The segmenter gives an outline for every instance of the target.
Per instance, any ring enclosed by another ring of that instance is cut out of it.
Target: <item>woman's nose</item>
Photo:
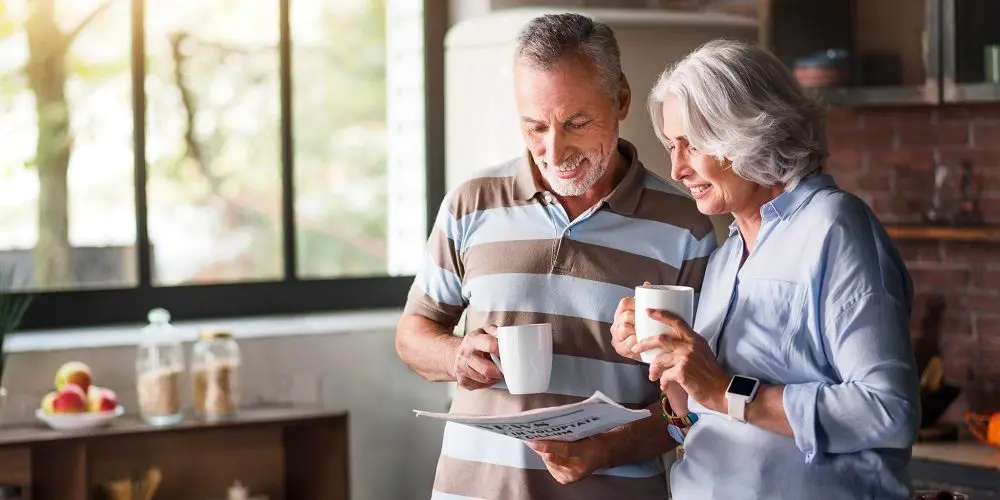
[[[680,149],[679,147],[675,147],[670,153],[671,169],[671,178],[675,181],[679,181],[691,173],[691,170],[685,155],[679,153]]]

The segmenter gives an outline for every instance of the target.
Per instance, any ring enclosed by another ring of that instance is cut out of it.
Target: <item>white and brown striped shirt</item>
[[[579,401],[599,390],[626,407],[646,407],[658,398],[658,387],[648,381],[647,366],[618,356],[610,343],[610,329],[617,303],[645,281],[692,286],[699,291],[709,255],[716,247],[711,221],[672,185],[643,167],[632,144],[620,139],[619,149],[631,166],[615,190],[601,203],[571,222],[562,206],[537,184],[528,154],[486,171],[452,191],[442,205],[428,243],[425,265],[415,278],[404,313],[418,314],[452,328],[466,311],[466,332],[490,324],[503,325],[551,322],[554,342],[551,383],[547,394],[511,395],[502,383],[488,389],[469,391],[459,388],[452,406],[452,412],[497,415]],[[579,482],[562,486],[553,479],[536,453],[518,440],[459,425],[447,424],[432,499],[600,499],[661,500],[667,497],[663,466],[660,459],[601,470]]]

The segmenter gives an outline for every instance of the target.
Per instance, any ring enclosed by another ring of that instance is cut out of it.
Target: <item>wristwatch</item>
[[[745,412],[746,406],[753,401],[760,385],[759,379],[740,375],[732,376],[732,378],[726,391],[726,395],[728,410],[728,415],[731,419],[746,423]]]
[[[666,423],[668,433],[678,444],[683,444],[685,437],[684,431],[693,425],[699,419],[695,413],[690,412],[682,416],[678,416],[674,415],[666,394],[664,392],[661,396],[661,415]]]

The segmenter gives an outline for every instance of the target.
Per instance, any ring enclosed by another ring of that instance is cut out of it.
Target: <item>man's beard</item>
[[[548,184],[555,193],[561,196],[580,196],[587,192],[606,172],[612,158],[617,151],[617,139],[612,142],[608,155],[602,157],[599,152],[576,153],[557,165],[548,165],[536,156],[535,161]],[[586,168],[586,171],[570,179],[562,179],[558,177],[558,171],[560,167]]]

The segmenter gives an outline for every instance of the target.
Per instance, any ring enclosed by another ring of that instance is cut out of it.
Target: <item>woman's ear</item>
[[[630,105],[631,95],[630,87],[627,79],[623,73],[620,78],[617,100],[618,109],[616,109],[619,121],[623,120],[627,117]]]

